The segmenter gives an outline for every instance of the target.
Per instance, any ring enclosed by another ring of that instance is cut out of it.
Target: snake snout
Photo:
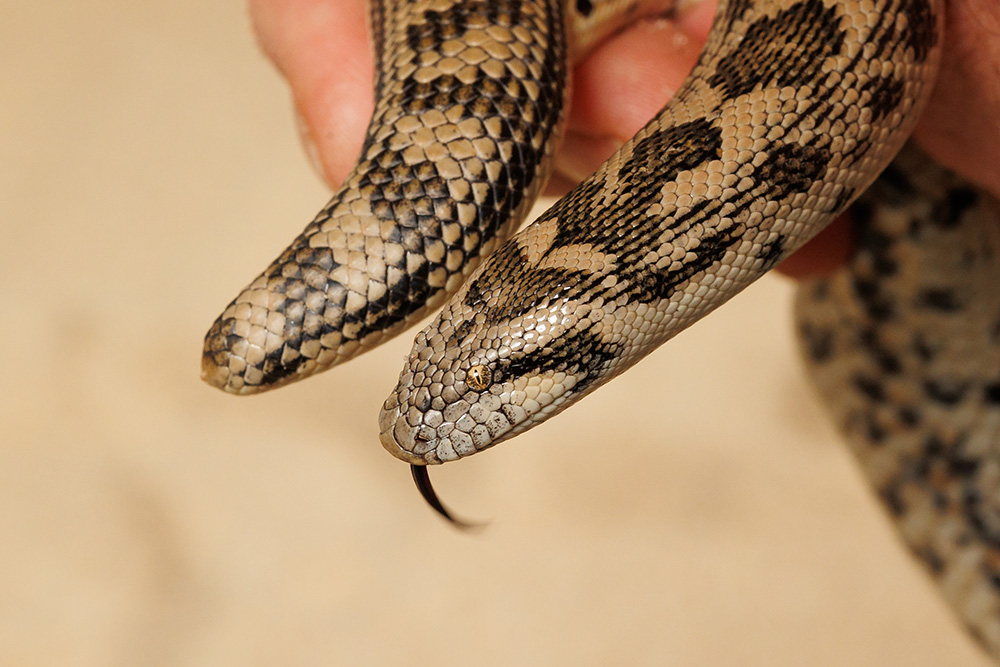
[[[434,455],[436,445],[435,439],[428,434],[429,429],[411,426],[400,409],[396,395],[394,392],[385,403],[379,415],[380,441],[384,448],[395,457],[408,463],[422,465],[440,462]]]

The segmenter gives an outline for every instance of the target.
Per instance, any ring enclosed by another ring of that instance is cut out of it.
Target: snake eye
[[[476,391],[482,391],[488,388],[492,383],[492,373],[490,369],[484,365],[478,364],[471,367],[466,374],[466,384],[472,389]]]

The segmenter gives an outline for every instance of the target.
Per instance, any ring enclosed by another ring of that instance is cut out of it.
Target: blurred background
[[[471,536],[451,529],[416,495],[406,466],[385,453],[377,441],[377,411],[394,383],[412,335],[307,382],[258,397],[234,399],[198,380],[202,336],[220,309],[302,229],[328,196],[300,152],[284,83],[255,48],[242,2],[0,1],[0,378],[0,665],[36,665],[981,665],[986,664],[899,543],[805,383],[790,334],[790,283],[769,277],[579,407],[490,453],[431,471],[439,493],[460,515],[492,520],[487,529]]]

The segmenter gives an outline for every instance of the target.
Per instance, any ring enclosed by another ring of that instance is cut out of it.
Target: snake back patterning
[[[438,463],[473,454],[543,421],[634,364],[669,338],[735,294],[809,239],[852,201],[890,161],[909,134],[930,89],[939,54],[941,9],[933,0],[858,1],[784,0],[761,2],[734,0],[721,3],[706,48],[693,72],[668,106],[589,178],[485,261],[429,327],[419,333],[395,391],[386,401],[380,419],[383,446],[399,458],[417,464]]]
[[[942,45],[943,0],[721,0],[704,53],[673,100],[590,177],[523,231],[510,237],[545,182],[564,121],[570,59],[637,17],[674,8],[671,0],[414,0],[382,0],[371,3],[376,69],[376,108],[359,162],[328,205],[282,255],[230,303],[205,337],[204,379],[232,393],[251,393],[300,379],[372,348],[443,304],[439,316],[419,334],[379,418],[381,444],[410,465],[421,491],[447,516],[430,489],[425,467],[475,454],[544,421],[627,369],[665,341],[733,296],[821,230],[873,182],[906,141],[931,90]],[[911,547],[928,566],[968,626],[995,655],[1000,655],[1000,458],[995,445],[1000,422],[1000,300],[980,288],[1000,275],[1000,204],[909,152],[861,202],[861,252],[841,276],[808,287],[799,302],[801,338],[817,383]],[[928,191],[911,206],[901,202],[915,187]]]
[[[796,302],[797,329],[809,373],[873,487],[906,540],[970,630],[996,656],[1000,656],[1000,290],[1000,203],[990,194],[969,184],[909,146],[852,208],[859,248],[850,262],[828,278],[809,280],[799,291]]]
[[[252,394],[304,378],[368,351],[425,317],[454,293],[479,262],[517,228],[548,177],[550,160],[564,125],[569,56],[581,55],[599,41],[636,18],[672,9],[675,0],[620,0],[571,3],[564,12],[561,0],[374,0],[370,3],[375,62],[375,108],[358,163],[327,205],[285,251],[228,305],[205,336],[201,377],[211,384],[234,394]]]
[[[374,2],[372,8],[376,78],[376,105],[359,162],[329,203],[288,248],[227,306],[206,336],[202,367],[205,381],[234,393],[250,393],[276,387],[328,368],[386,340],[442,304],[478,262],[517,226],[539,190],[561,121],[566,74],[564,29],[550,2],[483,0],[471,2]]]

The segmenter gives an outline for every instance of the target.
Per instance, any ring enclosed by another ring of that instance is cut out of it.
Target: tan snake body
[[[247,394],[275,388],[334,366],[380,344],[441,306],[480,262],[519,225],[547,178],[548,163],[562,129],[567,81],[567,31],[573,35],[574,49],[584,49],[634,18],[673,6],[673,0],[645,0],[629,3],[597,3],[586,16],[574,11],[565,21],[559,0],[373,1],[371,10],[376,62],[376,104],[360,160],[327,205],[288,248],[229,304],[206,335],[202,366],[204,380],[231,393]]]
[[[968,184],[909,146],[852,208],[860,243],[854,259],[831,279],[811,281],[798,290],[796,309],[798,333],[810,374],[907,543],[940,584],[942,591],[970,629],[996,657],[1000,652],[1000,340],[1000,201]]]
[[[471,455],[538,424],[628,368],[672,336],[730,298],[808,240],[866,189],[904,144],[929,93],[940,55],[944,0],[722,0],[702,58],[673,100],[595,173],[531,225],[507,241],[543,185],[563,123],[569,59],[638,16],[671,9],[672,2],[461,0],[379,0],[371,7],[376,65],[376,106],[360,161],[333,199],[289,248],[227,307],[206,336],[202,376],[234,394],[276,387],[340,363],[398,333],[443,303],[443,311],[416,339],[398,383],[379,416],[382,444],[426,482],[425,466]],[[951,303],[970,309],[978,259],[998,249],[952,228],[977,230],[993,212],[994,201],[964,185],[912,155],[884,178],[862,204],[865,250],[829,285],[812,285],[800,300],[801,334],[815,377],[911,546],[941,581],[948,598],[987,648],[1000,655],[1000,520],[997,502],[996,411],[981,410],[984,400],[1000,401],[1000,371],[998,356],[969,362],[1000,329],[969,333]],[[943,265],[927,239],[957,249]],[[917,279],[958,274],[961,288]],[[969,345],[941,351],[958,336]],[[900,204],[901,191],[912,192],[914,204]]]

